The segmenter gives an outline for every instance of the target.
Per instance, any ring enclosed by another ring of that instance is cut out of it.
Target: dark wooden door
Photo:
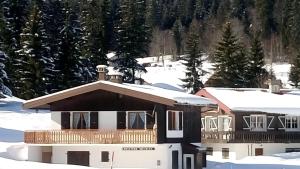
[[[259,156],[263,155],[263,148],[255,148],[255,156]]]
[[[89,151],[68,151],[67,156],[67,164],[80,165],[85,166],[89,166]]]
[[[52,153],[53,152],[42,152],[42,162],[45,163],[51,163]]]

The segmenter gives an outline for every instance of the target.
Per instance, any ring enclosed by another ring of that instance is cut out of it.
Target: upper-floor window
[[[183,112],[181,111],[176,111],[168,110],[167,113],[167,122],[166,120],[167,127],[166,125],[167,131],[167,137],[170,138],[182,138],[183,136]]]
[[[127,112],[127,128],[130,129],[145,129],[146,127],[146,112],[142,111],[133,111],[131,112]]]
[[[297,130],[298,128],[298,120],[297,116],[286,116],[285,119],[285,124],[286,130]]]
[[[168,130],[182,130],[182,123],[183,115],[181,111],[168,111]]]
[[[250,115],[250,130],[253,131],[266,131],[267,127],[266,122],[267,124],[266,119],[266,115]]]
[[[90,127],[90,117],[89,112],[73,112],[73,116],[72,127],[74,129],[89,129]]]

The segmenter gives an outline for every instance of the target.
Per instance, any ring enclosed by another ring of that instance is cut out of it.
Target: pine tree
[[[275,4],[274,0],[256,0],[256,4],[255,5],[257,9],[258,13],[258,16],[261,23],[260,23],[262,30],[262,37],[264,38],[268,38],[272,35],[271,34],[277,31],[277,25],[273,14],[274,2]]]
[[[116,50],[117,59],[114,60],[115,68],[124,75],[123,80],[129,83],[134,83],[136,78],[134,73],[137,71],[146,71],[144,67],[138,64],[136,58],[140,57],[144,57],[148,52],[148,46],[150,42],[150,33],[148,25],[146,25],[145,11],[146,9],[144,0],[141,0],[137,2],[130,0],[123,0],[120,5],[120,19],[118,24],[116,28],[118,33],[117,40],[117,52]]]
[[[300,12],[299,14],[300,6],[300,1],[296,0],[295,0],[292,5],[293,5],[293,9],[291,11],[291,15],[292,15],[290,23],[291,39],[293,43],[292,42],[292,46],[296,49],[298,49],[300,46]]]
[[[182,34],[182,29],[183,29],[180,21],[178,20],[176,20],[176,21],[173,28],[173,37],[175,41],[176,47],[176,53],[178,57],[181,53],[182,49],[182,43],[183,39]]]
[[[15,71],[18,73],[19,79],[16,83],[16,88],[18,96],[25,99],[29,99],[47,94],[48,94],[47,86],[52,78],[53,74],[52,70],[54,65],[53,64],[53,59],[50,57],[49,50],[50,49],[47,43],[47,36],[44,25],[43,20],[43,14],[41,10],[43,3],[42,1],[35,1],[30,15],[29,20],[26,25],[21,34],[21,41],[22,49],[16,52],[19,55],[18,66]]]
[[[184,82],[183,87],[189,91],[193,94],[197,92],[200,89],[204,87],[203,83],[202,83],[201,79],[207,72],[203,70],[203,69],[202,65],[204,60],[203,57],[203,52],[200,50],[199,45],[199,36],[197,32],[196,26],[192,26],[190,29],[186,44],[186,48],[187,48],[186,52],[186,56],[181,59],[185,61],[183,64],[186,66],[186,78],[181,80]]]
[[[17,75],[15,69],[17,66],[18,55],[17,57],[16,51],[21,48],[20,41],[21,38],[20,35],[27,19],[26,18],[28,13],[29,1],[30,0],[3,0],[1,3],[3,11],[5,27],[4,28],[1,32],[2,32],[3,48],[2,48],[5,53],[9,56],[6,60],[5,63],[6,67],[6,71],[10,76],[10,77],[7,84],[10,89],[12,89],[13,93],[15,93],[15,89],[14,82],[18,80],[18,73]]]
[[[249,86],[247,87],[261,87],[263,84],[262,80],[266,77],[267,77],[267,71],[263,68],[265,64],[264,61],[264,54],[262,45],[260,40],[259,39],[259,35],[256,34],[252,40],[249,55],[248,57],[249,61],[247,73],[249,82]]]
[[[60,33],[61,37],[61,41],[60,48],[61,49],[57,65],[57,69],[61,75],[58,79],[58,83],[60,84],[59,89],[64,89],[77,86],[85,83],[83,66],[84,62],[84,58],[82,56],[81,46],[82,42],[82,30],[79,18],[79,13],[78,15],[79,8],[78,4],[66,1],[64,4],[64,13],[65,23],[63,28]]]
[[[101,15],[99,16],[100,5],[98,1],[95,0],[89,1],[84,0],[83,3],[84,4],[83,9],[81,13],[81,25],[83,32],[83,41],[82,48],[84,63],[83,62],[84,68],[83,75],[85,79],[84,81],[87,82],[95,81],[97,78],[96,73],[96,66],[99,65],[107,65],[107,57],[106,55],[107,51],[104,46],[104,28],[102,24],[102,16]]]
[[[246,79],[244,70],[247,63],[245,55],[245,51],[238,42],[238,40],[231,30],[231,25],[228,21],[225,25],[222,36],[221,41],[218,42],[214,56],[215,65],[214,71],[215,73],[209,81],[211,86],[234,87],[245,87],[246,83],[245,79]]]
[[[300,88],[300,53],[298,53],[297,56],[296,56],[291,64],[290,72],[289,76],[290,84],[296,88]]]
[[[52,70],[54,75],[55,74],[62,74],[61,71],[62,73],[61,66],[60,68],[61,62],[62,48],[61,43],[62,45],[62,33],[64,29],[65,25],[65,10],[63,2],[60,0],[50,0],[52,1],[45,2],[45,7],[43,8],[43,12],[45,16],[43,19],[47,36],[47,43],[49,46],[50,57],[53,58],[54,62],[54,66]],[[57,92],[58,91],[63,89],[64,88],[60,81],[61,75],[59,78],[53,75],[52,79],[48,80],[52,83],[49,83],[47,89],[49,93]]]
[[[5,81],[6,82],[8,78],[7,74],[5,70],[5,61],[7,58],[6,54],[2,51],[0,49],[0,95],[2,96],[3,94],[6,95],[12,96],[11,90],[5,85]]]

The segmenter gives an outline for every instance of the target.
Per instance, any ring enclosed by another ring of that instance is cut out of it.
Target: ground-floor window
[[[67,154],[67,164],[77,165],[88,166],[89,166],[89,155],[90,155],[89,151],[68,151]]]
[[[262,156],[263,154],[263,148],[255,148],[255,156]]]
[[[222,158],[225,159],[229,159],[229,148],[222,148]]]
[[[300,152],[300,148],[286,148],[285,152],[287,153],[294,152]]]
[[[101,162],[109,162],[109,152],[107,151],[102,151],[101,154]]]
[[[207,155],[213,155],[213,147],[207,147],[206,152]]]

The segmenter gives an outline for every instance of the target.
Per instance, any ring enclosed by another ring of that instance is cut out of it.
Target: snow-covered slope
[[[175,61],[173,62],[171,61],[172,57],[168,56],[164,56],[164,60],[159,59],[159,61],[157,57],[152,57],[142,58],[138,59],[138,63],[146,65],[146,67],[147,73],[143,73],[139,75],[148,82],[151,83],[163,83],[175,85],[179,86],[183,84],[181,80],[179,80],[185,78],[185,67],[182,63],[182,61]],[[283,87],[284,88],[292,88],[292,87],[289,83],[289,78],[288,78],[291,64],[285,63],[273,63],[271,67],[268,63],[265,67],[269,72],[272,67],[272,70],[276,78],[282,81]],[[213,73],[213,63],[207,61],[203,63],[203,69],[209,73],[201,80],[205,83],[208,79]]]

